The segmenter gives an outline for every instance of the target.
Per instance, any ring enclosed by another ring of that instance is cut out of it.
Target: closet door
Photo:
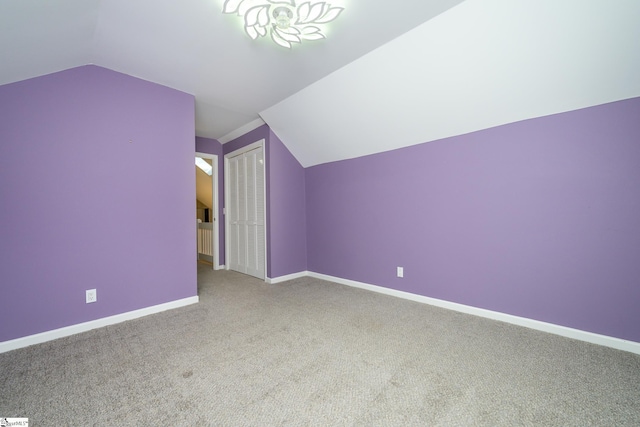
[[[246,204],[247,208],[246,227],[246,240],[247,244],[246,261],[246,273],[256,277],[264,279],[265,263],[265,229],[264,218],[265,214],[264,199],[264,168],[263,151],[261,147],[245,154],[246,176]]]
[[[227,262],[228,268],[240,272],[244,272],[240,258],[241,246],[240,232],[242,220],[240,216],[242,211],[239,205],[240,198],[239,189],[242,184],[239,169],[241,165],[242,156],[231,158],[227,160],[227,172],[228,192],[226,213],[227,217]]]
[[[264,168],[263,148],[259,147],[228,159],[227,163],[228,195],[227,199],[228,207],[227,217],[228,249],[228,265],[230,269],[264,279],[265,275],[265,217]]]

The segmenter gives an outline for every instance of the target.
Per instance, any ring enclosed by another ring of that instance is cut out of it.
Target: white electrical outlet
[[[91,290],[86,290],[86,303],[93,303],[97,301],[97,293],[96,289],[89,289]]]
[[[397,267],[397,277],[399,278],[403,278],[404,276],[404,271],[403,267]]]

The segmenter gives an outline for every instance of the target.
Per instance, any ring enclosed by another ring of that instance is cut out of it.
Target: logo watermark
[[[28,418],[10,418],[0,417],[0,427],[28,427],[29,423]]]

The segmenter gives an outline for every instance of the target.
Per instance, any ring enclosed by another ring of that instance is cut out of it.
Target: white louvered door
[[[265,220],[264,168],[263,147],[256,148],[228,159],[228,213],[228,264],[230,269],[264,279],[265,275]]]
[[[228,224],[227,231],[227,261],[228,268],[237,271],[241,271],[239,261],[240,257],[239,253],[240,249],[240,239],[239,235],[240,231],[240,221],[239,214],[240,210],[238,204],[239,199],[238,186],[239,188],[238,175],[239,162],[241,156],[229,159],[227,163],[227,172],[228,192],[226,212]]]

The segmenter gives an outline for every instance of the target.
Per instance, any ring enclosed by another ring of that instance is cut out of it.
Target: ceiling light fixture
[[[313,0],[300,2],[295,0],[225,0],[223,7],[223,13],[230,14],[234,13],[244,18],[244,27],[247,34],[254,40],[265,36],[269,31],[273,41],[282,47],[291,48],[293,43],[300,43],[304,40],[317,40],[326,38],[322,26],[336,19],[344,9],[343,7],[336,7],[324,1]]]

